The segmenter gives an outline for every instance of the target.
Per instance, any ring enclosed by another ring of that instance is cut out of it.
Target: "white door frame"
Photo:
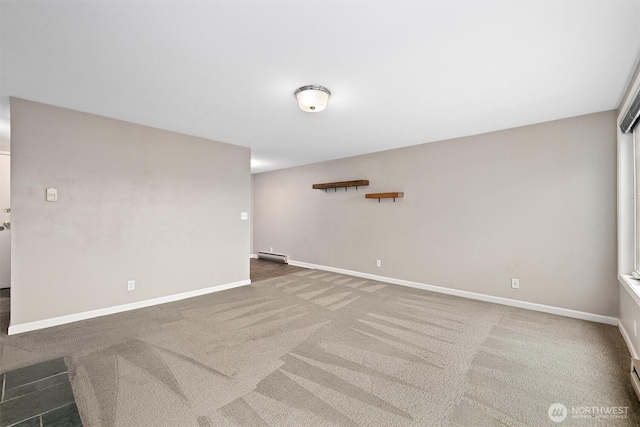
[[[0,151],[0,155],[3,156],[11,157],[10,156],[10,152],[8,151]],[[11,246],[9,249],[9,256],[11,256]]]

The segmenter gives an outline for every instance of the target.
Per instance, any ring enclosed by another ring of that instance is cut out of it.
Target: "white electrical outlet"
[[[376,267],[381,267],[381,260],[376,260]]]
[[[636,320],[633,321],[634,337],[637,337],[637,324]]]
[[[511,287],[514,289],[519,289],[519,279],[513,278],[511,280]]]
[[[135,290],[135,281],[133,280],[129,280],[128,283],[128,290],[130,291]]]
[[[270,252],[273,253],[273,247],[270,247]]]
[[[241,220],[247,220],[248,218],[248,213],[246,212],[241,212]]]

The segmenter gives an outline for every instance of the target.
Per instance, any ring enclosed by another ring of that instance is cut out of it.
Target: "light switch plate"
[[[52,187],[46,189],[46,200],[50,202],[57,202],[57,189]]]

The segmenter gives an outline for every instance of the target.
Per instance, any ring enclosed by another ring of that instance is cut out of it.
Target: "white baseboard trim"
[[[250,254],[249,257],[250,258],[256,259],[258,258],[257,254]]]
[[[630,335],[628,334],[621,321],[619,319],[618,323],[618,327],[623,338],[627,346],[632,357],[636,359],[639,359],[638,354],[635,349],[630,338]]]
[[[327,271],[349,275],[382,282],[400,285],[415,288],[482,301],[542,312],[616,326],[618,323],[618,318],[552,306],[501,297],[494,296],[467,291],[392,278],[354,271],[291,260],[288,261],[290,265]]]
[[[8,335],[13,335],[79,321],[93,318],[147,307],[185,299],[230,289],[251,284],[251,279],[239,281],[215,286],[182,293],[168,296],[115,306],[68,315],[42,320],[32,322],[9,326]]]

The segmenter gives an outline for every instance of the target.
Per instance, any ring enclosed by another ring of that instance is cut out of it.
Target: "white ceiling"
[[[640,52],[640,0],[353,0],[67,1],[1,0],[0,5],[0,96],[14,96],[252,148],[253,173],[518,126],[617,108]],[[293,93],[297,87],[308,84],[324,85],[333,92],[327,110],[316,114],[299,111]],[[8,114],[6,102],[0,104],[0,120]]]

